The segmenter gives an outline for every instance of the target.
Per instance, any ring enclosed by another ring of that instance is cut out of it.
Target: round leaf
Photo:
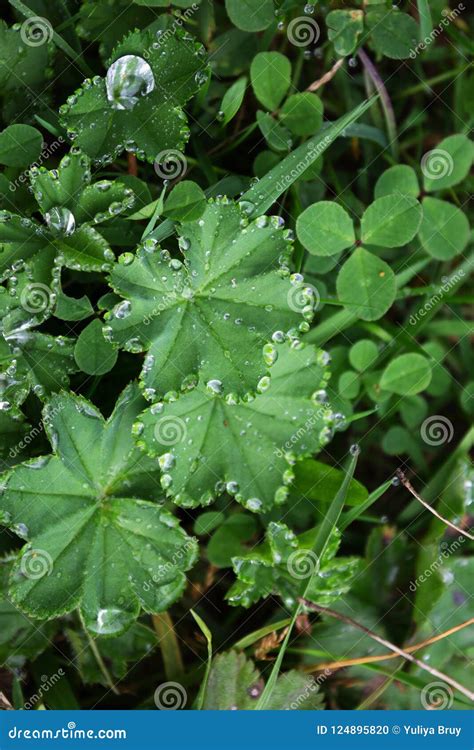
[[[35,128],[31,126],[22,124],[15,124],[6,128],[0,135],[0,164],[12,167],[26,167],[36,160],[39,156],[41,151],[43,140],[41,133]]]
[[[256,97],[261,104],[271,111],[277,109],[290,86],[291,82],[291,64],[287,57],[277,52],[263,52],[256,55],[253,59],[250,70],[252,87]]]
[[[397,357],[391,361],[384,371],[381,378],[380,383],[381,388],[392,393],[410,396],[414,395],[424,390],[429,386],[432,376],[431,368],[429,360],[425,357],[416,353],[408,353]]]
[[[309,92],[304,92],[291,95],[288,97],[280,111],[280,117],[283,123],[297,136],[302,136],[311,135],[317,132],[321,127],[323,119],[323,105],[321,100],[316,94]]]
[[[78,367],[84,372],[91,375],[101,375],[110,371],[114,366],[117,360],[117,352],[110,343],[105,340],[102,331],[102,323],[96,318],[82,331],[78,338],[75,346],[74,355]]]
[[[328,201],[321,201],[310,206],[297,218],[296,229],[298,238],[305,248],[313,255],[328,256],[339,254],[343,250],[355,244],[355,237],[352,219],[344,209],[336,203]]]
[[[412,195],[392,194],[377,199],[367,208],[362,217],[361,223],[362,241],[366,244],[392,248],[405,245],[412,240],[418,231],[422,220],[423,213],[421,205]]]
[[[410,167],[406,165],[395,165],[384,172],[377,181],[374,194],[376,199],[393,194],[400,193],[417,198],[420,193],[420,189],[417,176],[414,170]]]
[[[384,315],[391,306],[396,296],[396,282],[395,275],[387,263],[360,246],[352,254],[342,267],[338,275],[336,284],[339,300],[354,311],[360,319],[368,321],[376,320]]]
[[[232,23],[240,29],[251,32],[261,31],[267,28],[275,19],[274,12],[274,5],[273,0],[226,0],[226,10]]]
[[[453,204],[431,197],[426,197],[423,202],[423,210],[424,214],[419,233],[419,239],[424,249],[433,257],[440,260],[449,260],[462,252],[468,243],[470,231],[469,221],[463,211]]]

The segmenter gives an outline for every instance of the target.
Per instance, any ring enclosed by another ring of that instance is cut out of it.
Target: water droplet
[[[45,221],[51,231],[68,236],[72,235],[74,232],[76,227],[76,223],[74,215],[69,209],[62,207],[53,207],[50,211],[45,214]]]
[[[139,101],[139,97],[148,95],[155,87],[155,82],[151,66],[142,58],[135,55],[125,55],[114,62],[108,70],[106,77],[106,86],[107,98],[113,108],[119,110],[132,110]]]

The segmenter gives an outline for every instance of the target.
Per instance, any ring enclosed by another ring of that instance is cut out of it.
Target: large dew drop
[[[72,235],[74,232],[76,227],[76,223],[74,215],[69,209],[62,207],[53,207],[50,211],[45,214],[45,221],[51,231],[58,234],[62,234],[68,236]]]
[[[143,58],[133,55],[125,55],[114,62],[108,70],[106,78],[106,87],[107,97],[113,108],[119,110],[132,110],[139,101],[139,97],[148,95],[155,87],[155,81],[151,67]]]

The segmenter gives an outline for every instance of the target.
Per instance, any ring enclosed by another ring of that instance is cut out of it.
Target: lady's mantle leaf
[[[329,378],[327,353],[310,346],[293,349],[286,343],[281,346],[281,351],[273,369],[270,388],[268,376],[262,379],[257,397],[245,397],[239,401],[233,396],[224,397],[214,390],[212,382],[208,387],[200,386],[172,402],[153,404],[133,427],[140,446],[146,448],[152,456],[158,456],[163,473],[161,483],[177,504],[190,507],[210,504],[216,496],[226,491],[251,511],[266,511],[285,501],[293,475],[292,465],[297,457],[314,453],[330,441],[336,417],[329,407],[321,403],[325,398],[324,386]]]
[[[312,550],[317,530],[316,528],[297,536],[284,524],[271,522],[266,533],[266,541],[244,556],[233,558],[233,566],[238,579],[230,589],[227,596],[231,604],[249,607],[261,598],[279,594],[287,607],[293,607],[312,575],[311,586],[305,597],[325,607],[349,591],[352,580],[359,568],[359,558],[350,557],[335,558],[340,542],[340,534],[335,530],[327,547],[319,561]]]
[[[207,710],[254,710],[265,683],[259,672],[252,661],[246,658],[245,654],[233,651],[216,655],[213,660],[205,696],[203,708]],[[315,710],[323,708],[323,698],[319,691],[319,686],[314,682],[313,678],[295,670],[280,674],[267,709],[272,710]]]
[[[84,81],[81,88],[74,93],[60,109],[62,121],[67,128],[69,136],[94,160],[104,163],[111,161],[124,150],[136,152],[139,157],[153,162],[161,150],[182,148],[190,133],[182,107],[198,90],[207,79],[207,69],[203,54],[204,50],[193,37],[176,27],[172,33],[161,30],[155,33],[134,31],[118,44],[108,62],[107,78],[96,77]]]
[[[185,583],[184,571],[190,568],[196,557],[196,542],[183,532],[172,515],[150,500],[160,496],[155,464],[133,447],[130,427],[144,404],[135,386],[129,386],[121,396],[111,417],[106,421],[90,402],[71,394],[61,394],[52,398],[45,409],[44,420],[55,454],[18,465],[7,477],[0,507],[11,524],[21,524],[28,540],[13,568],[10,580],[10,597],[20,609],[37,618],[52,618],[79,607],[86,627],[98,635],[115,634],[125,630],[137,617],[141,607],[150,613],[164,610],[182,593]]]
[[[151,399],[170,390],[177,391],[198,381],[212,382],[219,392],[243,394],[254,389],[273,363],[276,349],[270,341],[298,337],[300,331],[306,331],[313,315],[314,301],[311,288],[304,286],[302,275],[290,278],[286,263],[291,246],[287,234],[279,225],[278,219],[263,216],[249,223],[240,207],[224,199],[209,203],[201,220],[180,224],[180,245],[185,257],[184,264],[175,259],[171,260],[167,251],[160,252],[155,240],[147,239],[135,257],[126,253],[114,268],[110,278],[113,289],[126,299],[106,315],[109,324],[104,330],[106,336],[129,351],[149,351],[141,374],[146,396]]]

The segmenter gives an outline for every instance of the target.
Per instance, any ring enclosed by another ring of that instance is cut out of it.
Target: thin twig
[[[385,118],[390,142],[393,155],[396,158],[398,154],[398,138],[395,114],[391,100],[382,78],[377,69],[363,49],[358,50],[357,54],[362,63],[366,73],[371,81],[380,97]]]
[[[306,90],[310,92],[317,91],[321,87],[327,83],[330,82],[337,72],[345,62],[345,58],[340,58],[327,73],[326,73],[319,79],[308,86]]]
[[[88,632],[84,629],[92,652],[101,671],[105,679],[107,684],[112,692],[116,695],[120,695],[119,691],[114,683],[112,676],[106,665],[94,640]]]
[[[441,521],[446,525],[469,539],[474,541],[474,537],[473,535],[457,526],[442,516],[428,503],[417,493],[401,469],[398,469],[396,473],[400,481],[421,504]]]
[[[368,663],[372,663],[399,658],[398,653],[389,652],[389,653],[380,655],[360,657],[351,659],[322,663],[305,667],[304,671],[311,672],[315,671],[328,670],[334,671],[340,668]],[[473,618],[449,629],[440,634],[413,645],[405,647],[406,653],[412,653],[420,649],[430,645],[449,636],[470,625],[474,624],[474,618]]]
[[[443,681],[466,696],[472,701],[474,701],[474,692],[472,692],[452,678],[419,660],[406,651],[396,646],[389,641],[381,637],[361,624],[346,616],[336,611],[318,605],[305,599],[298,600],[305,606],[313,611],[330,616],[354,627],[363,632],[377,642],[421,668],[429,673],[433,676]]]

